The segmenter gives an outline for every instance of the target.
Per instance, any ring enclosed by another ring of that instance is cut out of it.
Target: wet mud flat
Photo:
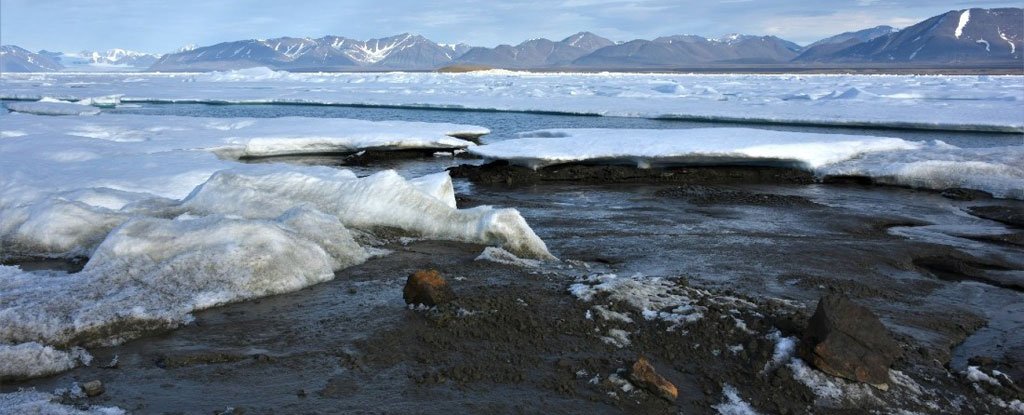
[[[994,375],[993,369],[1024,385],[1024,297],[1019,288],[1024,259],[1019,226],[971,212],[1018,213],[1024,204],[1016,201],[950,199],[936,192],[855,184],[820,184],[794,176],[707,169],[707,180],[668,181],[629,179],[616,184],[562,180],[518,182],[458,180],[459,208],[494,205],[517,207],[562,262],[523,266],[476,259],[485,247],[451,242],[395,240],[384,246],[393,253],[337,273],[335,280],[293,293],[203,311],[190,326],[109,348],[93,349],[94,363],[53,377],[1,384],[4,393],[31,386],[47,391],[99,379],[107,391],[93,398],[68,398],[68,404],[114,405],[136,413],[213,413],[233,408],[251,413],[706,413],[747,405],[760,413],[855,413],[903,409],[923,413],[1013,413],[993,401],[1021,399],[1021,390],[967,379],[968,365]],[[828,376],[795,361],[781,339],[800,339],[820,297],[837,291],[877,314],[900,348],[887,390]],[[432,309],[406,307],[401,294],[407,275],[419,269],[437,269],[454,289],[456,300]],[[596,288],[607,274],[642,287],[657,288],[644,298],[683,301],[701,315],[680,311],[679,303],[657,310],[680,319],[650,318],[631,302]],[[630,380],[630,366],[641,356],[679,390],[672,402]]]

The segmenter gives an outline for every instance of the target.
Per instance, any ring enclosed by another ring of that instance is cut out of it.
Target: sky
[[[522,1],[418,0],[107,0],[1,0],[0,5],[0,43],[17,45],[30,50],[75,51],[119,48],[156,53],[170,52],[188,44],[203,46],[233,40],[287,36],[318,37],[329,34],[359,39],[377,38],[407,32],[420,34],[439,43],[467,43],[474,46],[517,44],[524,40],[542,37],[559,40],[579,31],[590,31],[618,42],[684,33],[715,37],[730,33],[778,36],[803,45],[837,33],[882,25],[905,27],[946,11],[975,7],[1024,7],[1024,0],[964,1],[958,0],[529,0]]]

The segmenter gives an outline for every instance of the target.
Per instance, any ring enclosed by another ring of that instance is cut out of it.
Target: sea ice
[[[833,134],[801,133],[743,128],[664,129],[569,129],[537,131],[519,134],[521,138],[470,148],[470,153],[489,159],[499,159],[536,169],[551,165],[575,162],[595,162],[600,163],[627,162],[642,168],[656,166],[702,164],[740,164],[785,165],[812,169],[872,152],[913,149],[918,148],[920,144],[895,138]]]
[[[74,102],[64,101],[45,97],[38,101],[19,101],[9,102],[4,105],[8,110],[21,113],[41,115],[66,115],[71,116],[94,115],[101,113],[101,109],[85,104],[81,104]]]
[[[915,142],[894,138],[854,135],[808,133],[738,128],[699,128],[670,130],[648,129],[576,129],[546,130],[523,133],[520,138],[469,148],[469,152],[485,158],[502,160],[535,169],[564,163],[627,164],[643,168],[688,165],[752,165],[802,168],[820,176],[845,175],[869,177],[881,183],[927,189],[968,188],[986,191],[998,197],[1024,199],[1024,145],[983,148],[961,148],[939,141]]]
[[[52,96],[70,100],[122,94],[121,102],[293,103],[491,110],[699,120],[980,131],[1024,132],[1024,118],[1018,108],[1024,97],[1021,76],[969,76],[750,74],[539,73],[492,71],[459,74],[437,73],[291,73],[260,68],[201,74],[151,73],[115,74],[4,74],[0,79],[0,99],[35,99]]]

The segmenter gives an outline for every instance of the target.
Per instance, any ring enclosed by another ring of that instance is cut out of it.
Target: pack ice
[[[468,152],[485,158],[505,160],[513,164],[535,169],[564,163],[617,164],[627,163],[642,168],[689,165],[735,164],[801,168],[822,175],[850,175],[870,177],[883,183],[929,189],[968,188],[986,191],[998,197],[1024,199],[1024,145],[987,148],[959,148],[940,141],[916,142],[895,138],[855,135],[805,133],[741,128],[697,128],[669,130],[639,129],[558,129],[521,133],[519,138],[471,148]]]
[[[446,108],[601,115],[610,116],[744,122],[881,127],[977,131],[1024,132],[1024,116],[1019,109],[1024,97],[1024,82],[1021,76],[815,75],[576,73],[538,73],[490,71],[459,74],[437,73],[291,73],[260,68],[201,74],[5,74],[0,79],[0,99],[37,99],[49,96],[69,100],[122,94],[121,102],[289,103]]]
[[[217,119],[136,116],[50,117],[11,113],[3,116],[0,157],[5,172],[0,178],[0,232],[3,259],[89,257],[81,273],[27,272],[14,266],[0,266],[0,356],[0,378],[41,376],[89,362],[74,347],[114,344],[154,331],[189,323],[193,311],[242,300],[297,290],[333,278],[336,272],[369,259],[365,237],[381,227],[397,228],[412,236],[489,244],[533,260],[553,258],[517,210],[488,207],[457,210],[451,181],[446,172],[407,180],[391,170],[360,178],[347,170],[274,164],[241,164],[234,159],[244,155],[286,154],[325,149],[460,147],[472,144],[446,135],[453,132],[486,132],[479,127],[421,123],[371,122],[336,119]]]

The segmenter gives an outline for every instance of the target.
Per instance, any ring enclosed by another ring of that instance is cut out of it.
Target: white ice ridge
[[[74,117],[49,118],[15,114],[4,119],[3,130],[16,130],[24,134],[59,134],[124,143],[137,143],[134,147],[148,147],[148,151],[154,152],[168,149],[209,150],[230,158],[319,153],[350,153],[366,150],[397,150],[404,149],[449,150],[465,148],[474,144],[452,136],[478,136],[488,134],[489,129],[468,125],[399,121],[370,121],[349,119],[284,117],[278,118],[218,118],[122,115],[108,114],[90,118]],[[64,104],[84,108],[96,108],[75,104]]]
[[[67,74],[4,74],[0,79],[0,99],[37,99],[48,96],[70,99],[123,94],[121,102],[297,103],[442,108],[605,115],[610,116],[858,126],[882,126],[906,128],[1024,132],[1024,115],[1018,109],[1024,98],[1024,77],[1014,76],[812,75],[783,74],[771,75],[734,74],[535,73],[494,71],[459,74],[435,73],[291,73],[260,68],[204,74]]]
[[[470,148],[469,152],[488,159],[498,159],[535,169],[564,163],[619,164],[625,163],[642,168],[687,165],[752,165],[801,168],[822,175],[852,175],[870,177],[882,183],[938,190],[959,187],[988,191],[997,197],[1024,199],[1024,145],[989,148],[959,148],[939,141],[916,142],[893,138],[868,136],[791,132],[741,128],[665,129],[569,129],[536,131],[521,134],[521,138]]]

